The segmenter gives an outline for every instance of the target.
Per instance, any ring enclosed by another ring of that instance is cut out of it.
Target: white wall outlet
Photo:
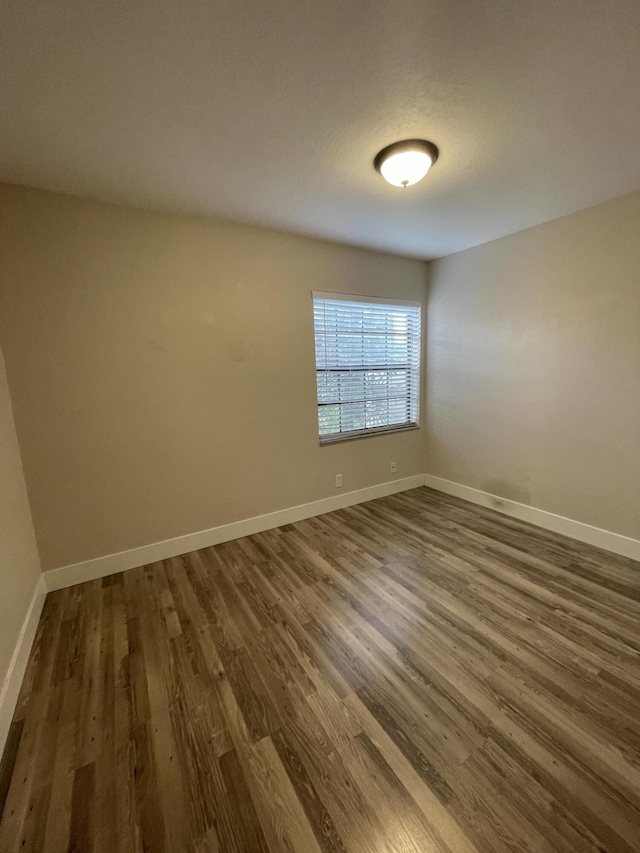
[[[336,474],[335,479],[335,487],[337,488],[341,488],[343,484],[343,475],[341,474]]]
[[[395,474],[397,471],[397,463],[395,462],[391,462],[390,465],[390,473]]]

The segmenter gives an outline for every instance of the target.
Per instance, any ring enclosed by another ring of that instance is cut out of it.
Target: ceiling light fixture
[[[419,139],[413,139],[396,142],[382,149],[376,156],[374,160],[374,166],[387,182],[398,187],[406,187],[421,181],[438,158],[438,148],[431,142]]]

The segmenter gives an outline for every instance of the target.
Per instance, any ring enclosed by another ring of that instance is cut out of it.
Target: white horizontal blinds
[[[420,304],[395,304],[391,302],[314,294],[314,311],[319,430],[321,439],[348,434],[359,434],[417,424],[419,411],[420,334]]]

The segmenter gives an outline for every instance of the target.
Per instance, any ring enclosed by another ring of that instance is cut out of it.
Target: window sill
[[[419,424],[407,424],[397,427],[384,427],[363,431],[350,433],[336,434],[319,437],[319,443],[321,446],[343,441],[361,439],[382,435],[387,435],[412,430],[416,430],[420,428]]]

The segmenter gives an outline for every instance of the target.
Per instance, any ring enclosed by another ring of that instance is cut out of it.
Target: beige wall
[[[28,502],[2,353],[0,351],[0,698],[2,694],[2,688],[40,573],[39,560]],[[4,731],[0,731],[0,754],[2,750]]]
[[[640,191],[602,205],[436,261],[430,268],[427,395],[428,473],[629,536],[640,538]]]
[[[0,336],[5,354],[25,474],[43,566],[47,569],[155,542],[336,494],[335,473],[344,473],[344,492],[390,480],[389,462],[398,463],[397,478],[424,472],[425,429],[318,447],[311,291],[315,289],[426,300],[426,269],[420,262],[222,222],[154,214],[22,188],[0,187]]]
[[[336,494],[334,473],[344,473],[344,492],[390,480],[389,461],[398,462],[398,478],[424,471],[627,535],[640,537],[640,192],[432,263],[429,311],[427,429],[318,447],[316,425],[311,291],[317,289],[425,300],[425,266],[419,262],[222,222],[153,214],[17,187],[0,187],[0,328],[28,492],[44,569],[128,549]]]

